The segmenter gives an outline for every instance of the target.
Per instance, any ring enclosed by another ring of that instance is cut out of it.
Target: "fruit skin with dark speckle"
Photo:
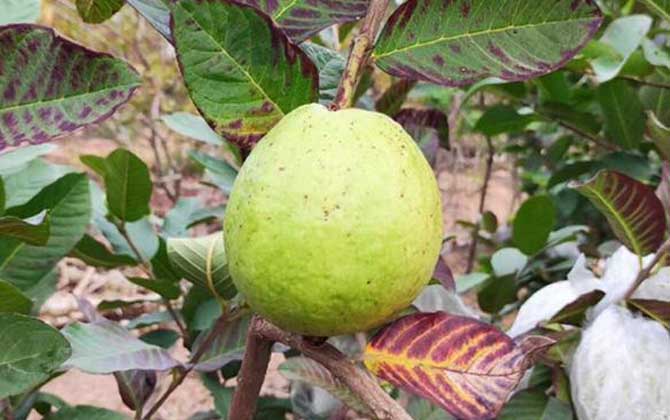
[[[253,150],[237,177],[228,205],[224,222],[225,246],[234,283],[255,311],[286,330],[310,336],[331,336],[367,330],[379,326],[410,304],[429,281],[440,250],[442,235],[442,218],[439,192],[433,172],[413,140],[397,123],[382,114],[355,109],[332,112],[320,105],[310,104],[296,109],[281,120]]]

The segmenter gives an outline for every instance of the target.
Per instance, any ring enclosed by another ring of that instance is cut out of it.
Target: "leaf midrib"
[[[418,42],[414,44],[388,51],[380,54],[376,53],[373,53],[373,58],[378,59],[418,48],[426,47],[434,44],[462,39],[495,34],[515,30],[519,30],[530,29],[542,26],[546,26],[565,23],[575,23],[594,20],[590,17],[567,20],[547,21],[537,24],[513,25],[492,29],[491,28],[484,30],[472,32],[468,32],[456,35],[440,37],[429,41],[422,42]]]
[[[225,55],[245,76],[254,87],[265,97],[283,117],[285,113],[278,105],[260,85],[255,80],[249,72],[236,60],[226,51],[225,47],[204,28],[194,14],[185,9],[180,2],[177,6],[195,22],[205,35],[220,48],[221,53]]]
[[[39,100],[31,102],[25,102],[5,108],[0,108],[0,113],[8,111],[14,111],[14,110],[37,105],[49,105],[53,103],[57,103],[72,100],[83,99],[88,96],[92,95],[96,95],[119,89],[126,90],[138,87],[141,83],[137,82],[130,84],[125,84],[94,91],[82,93],[83,94],[67,95],[62,97],[46,100],[45,101]]]
[[[654,0],[644,0],[644,1],[648,6],[656,11],[656,12],[667,20],[670,21],[670,13],[668,12],[662,7]]]
[[[610,205],[608,200],[606,200],[606,197],[593,187],[585,187],[593,194],[598,198],[613,216],[616,220],[622,227],[626,235],[631,242],[635,252],[637,255],[641,255],[640,245],[637,241],[631,229],[626,221],[613,206]]]

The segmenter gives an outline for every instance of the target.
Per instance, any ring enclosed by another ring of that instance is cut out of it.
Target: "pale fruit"
[[[333,112],[320,105],[312,104],[297,108],[280,121],[253,150],[237,177],[227,208],[224,222],[225,244],[231,274],[235,284],[255,311],[286,330],[313,336],[330,336],[366,330],[380,325],[410,304],[430,279],[441,246],[442,222],[439,192],[431,168],[410,136],[394,121],[382,114],[355,109]]]

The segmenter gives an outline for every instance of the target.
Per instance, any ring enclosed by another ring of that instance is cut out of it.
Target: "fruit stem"
[[[334,110],[351,107],[355,91],[372,52],[375,39],[385,15],[390,0],[371,0],[360,30],[354,39],[352,44],[346,66],[334,101],[330,108]]]

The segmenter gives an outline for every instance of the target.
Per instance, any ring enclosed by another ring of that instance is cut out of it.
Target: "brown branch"
[[[390,0],[371,0],[360,30],[354,39],[343,75],[339,85],[335,99],[330,108],[334,110],[350,107],[351,103],[362,74],[367,64],[371,54],[374,42],[389,4]]]
[[[245,351],[240,372],[238,376],[238,383],[234,393],[228,418],[239,420],[252,420],[255,414],[257,402],[270,359],[273,342],[266,339],[257,333],[259,324],[264,321],[255,315],[251,322],[246,340]]]
[[[175,370],[171,384],[147,413],[142,420],[149,420],[167,400],[176,389],[180,386],[191,371],[192,371],[218,335],[220,335],[227,326],[230,320],[233,318],[229,312],[224,312],[217,320],[214,326],[205,338],[189,361],[185,368],[181,369]]]
[[[638,275],[635,281],[628,291],[624,297],[624,301],[632,297],[632,296],[642,283],[648,278],[649,278],[653,270],[667,255],[670,251],[670,239],[668,239],[659,249],[651,263],[641,270]]]
[[[474,267],[474,262],[479,239],[479,231],[481,227],[481,218],[484,212],[485,204],[492,172],[493,163],[495,152],[491,137],[486,136],[487,146],[487,150],[488,154],[486,164],[485,176],[481,190],[478,210],[480,219],[473,228],[472,237],[467,263],[466,273],[471,273]]]
[[[376,419],[383,420],[412,420],[403,408],[381,388],[369,373],[359,367],[333,346],[327,343],[315,344],[297,334],[286,332],[282,330],[265,320],[259,319],[254,326],[256,334],[270,342],[280,342],[301,352],[306,356],[318,362],[331,372],[333,376],[342,382],[368,406]]]

